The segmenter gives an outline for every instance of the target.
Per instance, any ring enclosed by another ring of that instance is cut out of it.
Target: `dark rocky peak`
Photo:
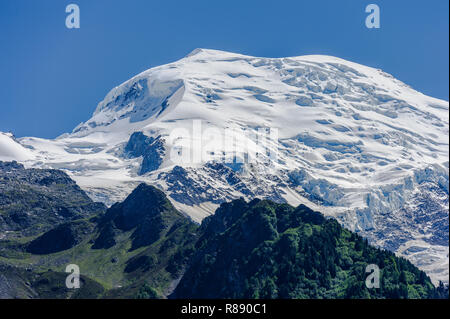
[[[132,250],[149,245],[155,242],[163,236],[172,226],[186,224],[190,223],[189,219],[184,216],[174,208],[163,192],[152,186],[142,183],[121,203],[117,203],[112,206],[101,219],[99,223],[99,234],[92,248],[97,249],[108,249],[116,244],[116,236],[118,233],[133,230],[131,235],[132,243]]]
[[[142,183],[121,203],[118,203],[112,206],[107,212],[104,217],[103,223],[113,221],[116,227],[122,230],[130,230],[143,223],[146,218],[150,218],[160,214],[165,211],[175,211],[175,209],[162,191],[152,186]]]

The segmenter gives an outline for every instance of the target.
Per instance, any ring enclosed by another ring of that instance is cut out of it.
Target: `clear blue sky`
[[[278,57],[311,54],[328,54],[382,69],[422,92],[449,101],[449,2],[445,0],[411,1],[395,0],[327,0],[275,0],[271,1],[235,0],[220,1],[210,0],[157,1],[153,0],[0,0],[0,131],[11,131],[17,136],[34,136],[51,138],[72,130],[77,124],[88,119],[98,103],[110,89],[138,73],[151,67],[178,60],[197,47],[219,49],[257,56]],[[71,3],[79,4],[81,12],[81,28],[77,30],[65,28],[65,6]],[[365,6],[375,2],[381,9],[381,28],[377,30],[365,28]]]

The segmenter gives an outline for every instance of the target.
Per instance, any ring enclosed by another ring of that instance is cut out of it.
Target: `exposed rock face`
[[[28,236],[48,230],[58,224],[72,220],[89,217],[102,212],[106,209],[103,203],[94,203],[67,174],[59,170],[43,169],[25,169],[22,165],[15,162],[0,162],[0,236],[5,237],[16,235],[21,236]]]
[[[244,197],[249,198],[260,197],[280,202],[284,202],[282,187],[286,186],[277,175],[265,176],[265,179],[261,179],[257,172],[252,172],[250,167],[244,174],[235,170],[229,165],[219,162],[210,162],[199,168],[184,168],[180,166],[175,166],[170,172],[163,172],[158,175],[158,180],[164,181],[171,198],[177,202],[189,205],[198,205],[204,202],[211,202],[217,204],[225,202],[231,198],[235,197],[236,191]]]
[[[161,138],[161,136],[155,137],[157,138],[145,136],[142,132],[136,132],[131,135],[129,140],[125,148],[125,152],[126,152],[132,157],[142,157],[142,162],[139,173],[141,175],[158,169],[162,162],[165,154],[164,146],[164,142]]]

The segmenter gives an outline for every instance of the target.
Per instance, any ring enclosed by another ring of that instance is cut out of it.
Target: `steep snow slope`
[[[376,244],[404,255],[430,274],[434,280],[448,280],[448,213],[449,107],[448,102],[425,96],[380,70],[328,56],[307,56],[277,59],[253,57],[212,50],[197,49],[182,60],[146,71],[113,89],[97,107],[91,119],[81,124],[70,133],[53,140],[22,138],[19,143],[32,150],[33,156],[17,158],[29,166],[65,169],[93,198],[110,203],[122,199],[141,181],[151,182],[165,190],[176,206],[197,221],[211,213],[220,202],[241,196],[246,198],[263,197],[295,204],[304,203],[338,219],[343,225],[364,235]],[[236,133],[232,144],[228,134],[232,130]]]
[[[0,161],[13,161],[11,160],[22,161],[29,160],[34,158],[33,153],[25,148],[19,143],[16,141],[11,133],[4,133],[0,132]]]

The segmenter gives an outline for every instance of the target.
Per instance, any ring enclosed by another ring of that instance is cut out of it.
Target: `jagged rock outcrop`
[[[163,161],[164,155],[165,155],[164,142],[160,135],[156,138],[147,136],[140,132],[136,132],[131,135],[129,140],[125,148],[125,152],[132,157],[142,157],[142,161],[139,172],[140,175],[153,171],[158,169]]]
[[[50,169],[25,169],[23,165],[15,162],[0,162],[0,239],[15,236],[27,236],[38,234],[51,228],[60,223],[93,216],[106,210],[105,204],[93,202],[77,184],[63,171]]]

